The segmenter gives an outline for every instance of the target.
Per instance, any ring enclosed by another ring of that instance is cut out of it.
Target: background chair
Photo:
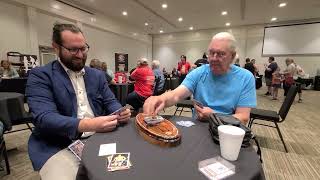
[[[194,106],[193,107],[193,102],[190,100],[183,100],[179,102],[176,104],[176,108],[177,107],[174,113],[174,117],[178,111],[179,112],[181,113],[179,115],[180,117],[183,111],[186,112],[192,112],[192,109]],[[184,111],[184,108],[187,108],[191,109],[191,111]]]
[[[283,122],[285,119],[294,100],[297,93],[297,87],[293,85],[294,86],[291,86],[287,95],[278,113],[275,111],[260,109],[253,108],[250,113],[250,120],[248,126],[250,128],[251,128],[253,123],[256,124],[271,127],[276,128],[280,138],[284,146],[286,152],[288,152],[286,145],[284,141],[279,127],[278,124],[279,123]],[[272,122],[276,125],[274,126],[272,126],[264,124],[254,123],[254,119],[255,121],[257,119]]]
[[[0,120],[0,164],[4,158],[6,166],[7,174],[8,176],[10,173],[10,168],[8,159],[8,155],[7,154],[5,142],[3,137],[4,127],[3,123]]]

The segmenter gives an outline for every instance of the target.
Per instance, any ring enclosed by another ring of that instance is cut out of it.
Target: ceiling
[[[264,24],[270,24],[271,17],[277,17],[277,21],[272,22],[285,22],[299,20],[317,19],[320,18],[320,0],[233,0],[174,0],[68,0],[77,6],[84,8],[94,13],[100,13],[139,28],[145,33],[152,34],[158,34],[161,29],[164,33],[190,31],[188,27],[192,26],[194,30],[214,28],[223,28],[227,22],[231,23],[230,27],[243,25]],[[287,6],[281,8],[277,6],[282,2],[286,2]],[[168,6],[165,10],[160,6],[165,2]],[[227,11],[228,15],[224,16],[220,15],[222,11]],[[122,16],[122,11],[127,11],[127,16]],[[182,22],[177,21],[179,17],[184,17]],[[145,22],[150,25],[144,26]]]

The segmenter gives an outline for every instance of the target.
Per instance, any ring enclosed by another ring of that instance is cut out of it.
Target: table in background
[[[195,126],[188,128],[177,125],[181,133],[182,137],[181,144],[176,147],[166,148],[151,144],[145,140],[138,132],[135,127],[133,118],[127,125],[120,127],[115,131],[108,133],[97,133],[88,139],[85,145],[82,155],[82,161],[78,171],[77,180],[83,180],[85,179],[100,180],[110,179],[115,180],[122,180],[127,179],[134,180],[151,179],[155,180],[188,179],[207,179],[198,169],[198,162],[207,159],[220,155],[220,147],[212,141],[208,128],[208,124],[197,121]],[[237,161],[232,162],[236,167],[236,174],[226,179],[235,179],[239,180],[244,179],[264,179],[264,175],[260,161],[258,156],[252,147],[247,148],[242,148]],[[117,152],[130,152],[130,160],[133,165],[129,170],[125,170],[112,172],[108,172],[106,166],[106,157],[99,157],[98,155],[100,144],[106,144],[108,143],[116,143]],[[172,121],[191,120],[191,118],[181,117],[175,117]]]
[[[114,94],[117,99],[118,99],[122,106],[125,106],[126,104],[126,100],[129,93],[133,92],[134,88],[134,84],[132,83],[118,83],[114,85],[112,84],[109,85],[109,86],[111,90]]]
[[[29,114],[25,111],[24,106],[24,95],[19,93],[9,92],[0,92],[0,119],[3,123],[5,127],[5,130],[11,130],[14,121],[18,121],[29,116]]]

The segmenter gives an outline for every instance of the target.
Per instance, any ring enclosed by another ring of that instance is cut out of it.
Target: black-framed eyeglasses
[[[70,52],[70,54],[74,55],[78,54],[79,50],[80,51],[84,54],[88,52],[90,48],[90,46],[86,43],[84,47],[78,48],[67,48],[61,44],[62,45],[58,45],[64,48]]]
[[[218,58],[222,58],[226,56],[227,53],[223,51],[221,51],[209,50],[208,53],[208,55],[212,57],[216,54],[216,55]]]

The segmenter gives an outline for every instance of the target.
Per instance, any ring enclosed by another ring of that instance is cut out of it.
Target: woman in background
[[[0,72],[0,76],[3,78],[18,78],[19,76],[19,75],[15,69],[11,67],[11,65],[9,61],[7,60],[2,60],[1,63]]]

